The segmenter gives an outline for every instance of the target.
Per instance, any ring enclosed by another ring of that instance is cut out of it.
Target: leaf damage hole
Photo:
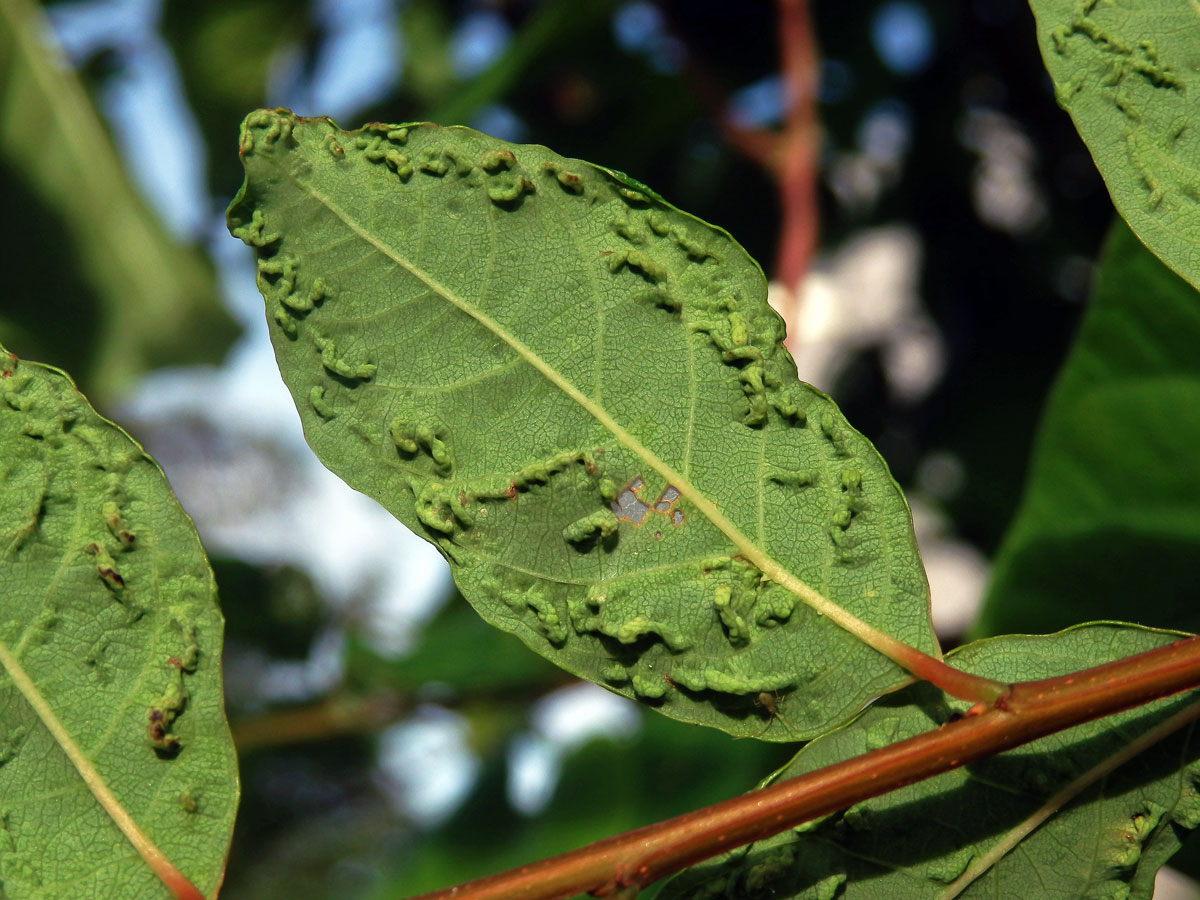
[[[672,485],[668,485],[664,490],[655,504],[655,510],[661,512],[666,512],[680,495],[679,490]]]
[[[650,513],[654,512],[669,517],[673,524],[677,526],[683,523],[684,515],[682,511],[673,507],[681,495],[680,489],[668,483],[652,505],[641,499],[640,492],[645,486],[644,479],[639,474],[621,490],[611,504],[612,511],[618,519],[627,520],[635,526],[643,525]],[[661,539],[661,532],[655,531],[655,539]]]
[[[637,493],[644,485],[644,480],[638,475],[624,488],[620,492],[611,505],[614,513],[618,518],[627,520],[636,526],[641,526],[650,510],[649,505],[640,500]]]

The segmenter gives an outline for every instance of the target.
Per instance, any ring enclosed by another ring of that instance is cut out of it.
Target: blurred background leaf
[[[1115,224],[1108,238],[1087,314],[1047,406],[1018,513],[996,557],[987,599],[977,630],[987,634],[1052,631],[1087,618],[1124,619],[1194,632],[1200,629],[1200,611],[1195,602],[1195,563],[1200,557],[1200,469],[1193,463],[1200,438],[1200,359],[1200,294],[1148,251],[1123,221]]]
[[[217,197],[231,193],[241,181],[241,168],[236,152],[236,135],[231,141],[228,122],[238,121],[265,96],[272,69],[278,67],[283,56],[310,57],[320,36],[309,8],[287,0],[213,0],[200,4],[176,0],[163,0],[161,30],[174,55],[186,97],[203,138],[209,188]]]
[[[47,24],[39,7],[28,0],[2,0],[0,12],[0,184],[9,204],[4,226],[6,301],[0,324],[17,354],[54,363],[75,373],[83,390],[104,406],[138,376],[157,366],[217,361],[236,333],[233,323],[220,307],[212,267],[204,254],[173,239],[135,191],[103,125],[78,78],[44,37]],[[160,135],[149,132],[139,137],[150,151]]]

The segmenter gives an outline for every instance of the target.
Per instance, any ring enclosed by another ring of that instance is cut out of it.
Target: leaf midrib
[[[145,864],[179,900],[204,900],[203,896],[141,829],[70,735],[32,679],[4,641],[0,641],[0,668],[4,671],[80,776],[93,797],[134,848]]]
[[[374,235],[328,195],[300,179],[287,167],[276,164],[278,171],[299,190],[326,208],[354,234],[395,264],[423,283],[429,290],[482,325],[512,348],[524,360],[595,419],[623,445],[669,483],[677,487],[684,498],[732,542],[739,554],[753,564],[769,579],[792,593],[818,613],[893,661],[910,660],[915,652],[924,658],[928,656],[866,623],[810,586],[750,540],[711,500],[680,473],[650,450],[596,403],[491,316],[444,285],[432,275]]]

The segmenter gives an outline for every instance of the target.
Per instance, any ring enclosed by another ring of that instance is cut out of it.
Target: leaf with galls
[[[329,121],[263,109],[246,118],[240,140],[247,181],[227,213],[231,231],[254,249],[275,352],[315,452],[328,466],[437,546],[450,563],[459,588],[482,615],[563,667],[678,718],[749,736],[762,732],[761,695],[777,705],[764,737],[794,741],[824,731],[909,676],[868,644],[888,634],[926,653],[937,653],[908,507],[880,457],[822,393],[798,381],[760,269],[726,233],[679,211],[629,177],[534,146],[511,145],[463,127],[373,125],[346,133]],[[319,283],[322,303],[306,301]]]

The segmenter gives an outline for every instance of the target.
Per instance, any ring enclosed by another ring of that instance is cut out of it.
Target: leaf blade
[[[879,643],[903,641],[936,654],[907,508],[878,454],[847,425],[828,398],[796,380],[778,317],[766,306],[763,274],[728,235],[670,207],[635,181],[537,147],[510,145],[462,128],[372,126],[347,134],[328,122],[261,110],[247,119],[241,144],[248,180],[229,211],[231,231],[256,249],[278,359],[315,451],[327,465],[437,544],[453,563],[460,588],[485,616],[568,669],[660,705],[672,715],[754,735],[765,727],[755,704],[762,692],[786,691],[781,717],[807,735],[848,714],[853,704],[905,680],[900,670],[836,632],[835,617]],[[864,695],[834,698],[830,683],[807,693],[791,689],[827,680],[828,660],[861,670]],[[801,620],[825,642],[815,650],[796,638]],[[832,588],[837,603],[811,612],[794,598],[821,605]],[[798,733],[768,718],[777,740]]]
[[[1192,3],[1157,0],[1136,5],[1078,3],[1073,0],[1029,0],[1037,21],[1038,40],[1045,65],[1053,81],[1059,105],[1068,111],[1092,155],[1119,212],[1153,252],[1194,287],[1200,288],[1200,230],[1196,225],[1200,202],[1199,175],[1193,161],[1200,156],[1200,135],[1190,126],[1192,97],[1200,87],[1200,19]]]
[[[95,414],[61,371],[18,360],[0,348],[0,509],[0,566],[7,589],[6,618],[0,625],[1,662],[10,679],[0,686],[0,797],[4,798],[2,865],[5,889],[45,898],[72,895],[162,897],[165,883],[176,896],[212,896],[221,880],[237,797],[236,763],[223,712],[219,658],[221,627],[211,576],[194,530],[170,493],[160,469],[119,429]]]
[[[95,799],[134,847],[140,857],[178,900],[202,900],[203,895],[170,861],[146,835],[125,810],[96,770],[65,729],[28,674],[2,641],[0,641],[0,665],[67,757],[85,783]]]

